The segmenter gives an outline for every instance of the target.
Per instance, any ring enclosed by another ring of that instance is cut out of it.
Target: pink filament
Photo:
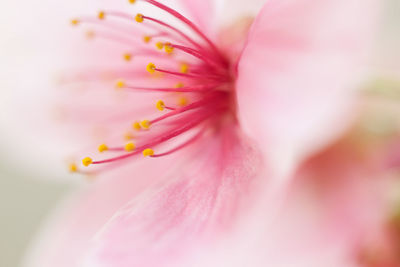
[[[124,86],[126,89],[151,92],[189,93],[196,96],[198,100],[183,107],[163,106],[168,112],[163,115],[151,120],[149,124],[160,124],[164,126],[164,131],[157,133],[158,127],[148,129],[155,132],[154,138],[144,135],[139,139],[142,144],[133,151],[107,159],[92,162],[94,165],[119,161],[140,154],[143,150],[156,147],[197,127],[202,123],[205,127],[188,140],[172,149],[150,156],[154,158],[166,156],[178,151],[192,144],[204,134],[206,128],[219,116],[228,110],[227,92],[221,90],[229,79],[228,72],[228,63],[213,42],[188,19],[176,11],[154,0],[142,0],[167,12],[186,24],[193,31],[207,43],[196,41],[177,28],[161,20],[151,17],[142,15],[144,20],[150,21],[156,24],[152,28],[158,32],[148,36],[152,38],[164,37],[172,39],[175,43],[164,43],[175,49],[184,52],[179,55],[182,55],[196,60],[196,64],[191,64],[189,74],[160,68],[154,68],[155,71],[186,79],[189,85],[180,88],[158,87],[154,88],[135,86],[129,84]],[[96,33],[97,36],[124,44],[138,46],[133,49],[135,57],[138,53],[155,58],[163,57],[172,60],[175,65],[178,61],[174,53],[170,55],[157,53],[152,50],[140,47],[144,43],[138,44],[136,39],[130,40],[131,35],[125,35],[129,32],[119,29],[116,25],[106,22],[85,18],[81,21],[101,25],[124,34],[123,36],[106,33]],[[135,18],[131,15],[117,11],[105,11],[106,16],[112,16],[132,22]],[[125,152],[124,147],[112,147],[107,150],[113,152]],[[140,71],[134,70],[135,75]]]
[[[204,133],[204,129],[202,130],[187,141],[180,145],[166,152],[158,154],[155,154],[150,157],[152,157],[156,158],[157,157],[161,157],[169,155],[182,149],[192,144],[201,137]]]

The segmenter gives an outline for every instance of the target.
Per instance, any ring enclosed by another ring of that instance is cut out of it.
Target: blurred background
[[[40,225],[61,199],[74,189],[76,183],[69,182],[66,171],[60,168],[35,168],[35,162],[27,162],[25,155],[31,153],[29,144],[23,142],[30,142],[23,138],[15,138],[14,131],[20,131],[24,122],[16,121],[13,112],[3,107],[13,105],[9,91],[15,89],[9,74],[24,77],[18,74],[22,71],[27,71],[24,65],[31,65],[31,60],[37,60],[37,47],[29,44],[35,37],[32,28],[47,25],[52,22],[42,22],[36,27],[32,20],[40,19],[40,12],[47,12],[47,8],[56,11],[55,5],[59,5],[58,1],[40,1],[41,8],[39,13],[31,12],[31,3],[24,1],[2,0],[2,15],[0,19],[0,133],[0,267],[14,267],[19,266],[25,252],[38,230]],[[381,0],[385,2],[385,15],[381,27],[374,62],[371,67],[372,73],[371,82],[382,77],[395,77],[400,71],[400,0]],[[30,73],[26,73],[26,79],[35,75],[40,75],[40,70],[31,68]],[[68,18],[64,9],[59,19]],[[67,10],[67,12],[72,14],[78,10]],[[29,136],[29,129],[25,129],[25,134]],[[400,86],[397,85],[398,93],[400,93]],[[400,76],[397,84],[400,85]],[[21,94],[20,97],[28,97]],[[60,5],[59,10],[63,9]]]

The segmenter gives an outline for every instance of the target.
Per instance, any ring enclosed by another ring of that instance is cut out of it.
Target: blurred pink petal
[[[215,23],[216,8],[215,1],[209,0],[202,0],[204,1],[196,0],[180,0],[185,8],[186,6],[187,13],[193,20],[197,25],[207,33],[212,35],[215,34],[216,29],[212,27]]]
[[[297,0],[295,1],[268,1],[254,23],[248,38],[248,43],[239,62],[239,74],[237,84],[237,98],[241,125],[246,133],[257,141],[261,147],[282,169],[291,168],[291,164],[314,151],[331,140],[344,130],[351,119],[351,97],[359,79],[362,67],[365,62],[366,49],[370,47],[370,35],[374,28],[372,23],[376,8],[375,1],[348,0],[330,1]]]
[[[93,237],[110,219],[118,210],[134,197],[138,195],[153,185],[161,182],[166,174],[171,171],[171,166],[179,159],[172,157],[163,159],[157,162],[157,168],[153,168],[153,162],[147,161],[141,161],[134,164],[126,165],[119,169],[109,173],[107,178],[100,179],[94,183],[90,183],[79,191],[73,194],[59,207],[57,211],[50,219],[42,230],[36,241],[32,250],[25,260],[25,265],[35,267],[46,267],[48,266],[67,267],[79,266],[83,256],[90,248],[90,241]],[[138,170],[146,170],[144,174]]]
[[[381,178],[382,174],[381,163],[373,153],[364,154],[359,150],[363,148],[354,145],[351,140],[342,141],[312,157],[300,167],[279,207],[273,207],[277,202],[265,204],[255,209],[244,224],[217,248],[213,258],[207,258],[204,263],[194,266],[218,266],[225,264],[229,266],[275,266],[279,267],[298,266],[306,267],[337,266],[358,266],[356,254],[366,236],[370,235],[385,222],[385,217],[388,213],[388,209],[385,185],[386,181]]]

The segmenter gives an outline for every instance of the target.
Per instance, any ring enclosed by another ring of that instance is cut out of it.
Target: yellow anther
[[[132,125],[133,129],[137,130],[137,131],[141,130],[141,126],[139,122],[134,122]]]
[[[72,19],[71,22],[71,24],[75,26],[79,24],[81,22],[77,19]]]
[[[147,35],[143,37],[143,41],[146,43],[149,43],[152,39],[152,37],[151,36],[147,36]]]
[[[75,163],[71,163],[69,166],[69,172],[73,173],[78,171],[78,168],[76,164]]]
[[[180,66],[180,72],[185,74],[189,72],[189,65],[185,63],[182,63]]]
[[[134,137],[132,133],[128,132],[127,131],[124,135],[124,139],[128,141],[134,139]],[[140,124],[139,127],[140,129]]]
[[[103,20],[105,17],[105,12],[104,11],[100,11],[98,14],[98,18],[101,20]]]
[[[148,120],[142,120],[140,123],[140,125],[142,129],[146,129],[146,130],[150,128],[151,124],[152,123]]]
[[[121,80],[117,80],[115,85],[117,89],[118,87],[119,89],[125,87],[125,81],[120,79]]]
[[[86,37],[89,39],[93,39],[95,36],[95,32],[90,30],[86,32]]]
[[[149,148],[144,150],[143,151],[143,155],[146,157],[155,155],[154,154],[154,150]]]
[[[131,142],[131,143],[126,144],[124,148],[125,150],[125,151],[129,152],[133,151],[136,147],[134,143]]]
[[[146,70],[150,73],[154,73],[156,68],[156,67],[153,63],[149,63],[146,68]]]
[[[103,152],[108,150],[108,146],[106,144],[102,144],[98,147],[98,151],[101,152]]]
[[[136,22],[141,23],[144,21],[143,15],[139,13],[135,16],[135,18]]]
[[[166,43],[164,48],[166,53],[170,54],[174,51],[174,47],[169,43]]]
[[[135,0],[129,0],[130,5],[131,4],[133,4],[137,1]]]
[[[92,164],[93,161],[90,157],[86,157],[82,160],[82,164],[87,167],[88,166],[91,164]]]
[[[165,45],[161,42],[157,42],[155,45],[157,49],[162,50],[164,46]]]
[[[132,59],[132,55],[129,53],[125,53],[123,56],[124,60],[126,61],[130,61]]]
[[[179,106],[186,106],[188,103],[189,102],[187,98],[183,96],[181,97],[179,97],[177,102]]]
[[[176,84],[175,87],[176,88],[183,88],[184,86],[185,85],[181,82],[180,82]]]
[[[161,111],[163,111],[165,107],[165,105],[163,101],[162,100],[158,100],[160,101],[157,101],[156,106],[157,109]]]

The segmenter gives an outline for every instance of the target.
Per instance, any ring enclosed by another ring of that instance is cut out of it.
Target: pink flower
[[[30,261],[38,266],[115,266],[194,266],[204,260],[206,265],[221,266],[202,256],[241,230],[239,225],[257,222],[250,232],[263,231],[277,203],[272,202],[273,188],[287,180],[295,166],[305,158],[338,136],[347,127],[353,88],[358,80],[373,24],[374,1],[348,0],[326,0],[267,1],[254,20],[244,19],[218,32],[213,1],[183,1],[190,11],[188,18],[172,8],[154,0],[141,0],[139,4],[146,4],[169,15],[168,20],[145,12],[135,15],[113,10],[99,12],[98,18],[84,17],[73,20],[73,24],[98,26],[88,37],[109,40],[117,45],[91,45],[78,59],[94,58],[94,64],[86,71],[64,77],[67,82],[91,82],[72,100],[66,117],[81,122],[81,130],[98,122],[105,130],[96,132],[105,143],[98,148],[102,154],[82,159],[87,170],[72,164],[71,171],[103,173],[104,178],[72,199],[50,230],[43,250],[38,249],[39,259]],[[132,141],[122,144],[119,137],[130,123],[135,130]],[[121,90],[121,98],[109,89],[117,78],[116,87]],[[115,63],[115,56],[122,57],[133,65]],[[237,247],[253,246],[249,238]],[[223,12],[228,12],[234,1],[223,7]],[[165,52],[150,49],[147,43],[154,45]],[[240,251],[241,256],[250,255],[252,251]],[[252,266],[265,266],[264,260]],[[139,161],[140,154],[150,158]],[[144,34],[144,42],[136,40]],[[168,21],[171,17],[179,27]],[[131,121],[135,115],[142,120]],[[140,24],[130,28],[135,20]]]

